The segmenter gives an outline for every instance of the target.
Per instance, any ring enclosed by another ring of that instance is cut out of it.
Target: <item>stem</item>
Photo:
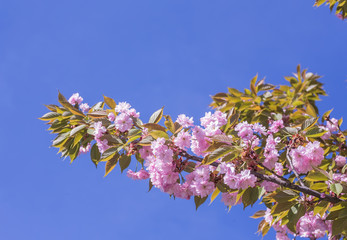
[[[254,170],[251,170],[251,173],[257,177],[259,179],[275,183],[281,186],[301,192],[310,195],[314,196],[320,199],[321,200],[327,201],[333,203],[337,203],[342,201],[344,200],[338,199],[340,198],[329,196],[331,195],[326,195],[322,197],[320,192],[313,190],[309,188],[304,185],[297,185],[293,183],[292,183],[286,179],[284,180],[275,176],[271,176],[260,173]],[[188,159],[194,160],[195,161],[202,162],[204,159],[196,156],[193,156],[189,154],[185,151],[180,151],[180,155]],[[209,165],[216,166],[216,167],[220,164],[216,162],[213,163]]]

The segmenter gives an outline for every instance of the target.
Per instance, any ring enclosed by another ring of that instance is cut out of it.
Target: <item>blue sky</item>
[[[43,104],[57,103],[58,89],[67,97],[78,91],[88,103],[92,104],[102,99],[102,94],[112,97],[118,101],[128,101],[141,113],[142,119],[147,120],[152,112],[164,105],[166,113],[175,117],[183,112],[197,120],[209,109],[210,95],[227,90],[227,86],[241,89],[248,87],[250,79],[257,73],[270,83],[281,84],[285,82],[283,76],[294,72],[297,64],[324,76],[322,80],[329,95],[318,104],[322,110],[334,109],[333,116],[346,118],[347,62],[347,23],[339,20],[325,8],[312,8],[313,1],[292,0],[288,1],[272,0],[263,1],[197,0],[164,0],[96,1],[84,0],[38,1],[0,0],[0,80],[1,124],[0,153],[2,161],[0,172],[0,239],[7,239],[160,239],[262,239],[255,234],[259,221],[248,218],[262,206],[244,210],[240,207],[234,207],[228,214],[219,197],[211,206],[203,205],[196,213],[193,201],[174,200],[157,190],[148,191],[148,183],[131,181],[117,168],[105,179],[103,167],[96,169],[87,156],[82,156],[72,164],[59,158],[54,148],[49,148],[53,135],[48,134],[46,125],[37,118],[47,112]],[[272,232],[263,239],[275,239]]]

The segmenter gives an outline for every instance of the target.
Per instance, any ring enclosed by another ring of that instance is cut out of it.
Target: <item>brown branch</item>
[[[271,176],[260,173],[254,170],[251,170],[251,173],[257,177],[259,179],[275,183],[281,186],[301,192],[310,195],[314,196],[320,199],[321,200],[327,201],[333,203],[337,203],[342,201],[344,200],[339,199],[339,198],[324,194],[324,196],[319,192],[311,189],[307,187],[304,185],[302,186],[292,183],[286,179],[287,180],[284,180],[275,176]],[[180,151],[180,155],[188,159],[200,162],[204,161],[203,160],[203,158],[191,155],[185,151]],[[209,165],[216,166],[216,167],[220,164],[216,162],[213,163]]]

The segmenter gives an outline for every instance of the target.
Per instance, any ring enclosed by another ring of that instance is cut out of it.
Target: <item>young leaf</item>
[[[154,138],[156,139],[159,138],[164,138],[168,140],[169,138],[168,134],[165,132],[159,130],[155,130],[153,131],[152,131],[148,134],[150,135]]]
[[[161,119],[163,115],[163,106],[162,108],[153,113],[149,120],[149,123],[158,123]]]
[[[117,163],[119,158],[119,154],[117,152],[114,156],[113,154],[113,157],[108,160],[105,166],[105,173],[104,177],[105,177],[113,170]]]
[[[318,119],[319,118],[311,118],[306,120],[305,120],[301,127],[301,130],[307,130],[314,126],[317,123]]]
[[[92,162],[94,163],[97,168],[98,163],[100,160],[101,155],[98,148],[96,143],[92,146],[90,154]]]
[[[199,207],[200,206],[206,201],[206,200],[208,196],[207,196],[203,198],[202,198],[199,196],[194,196],[194,200],[196,208],[196,211]]]
[[[244,205],[244,209],[245,208],[250,205],[253,206],[254,203],[258,200],[259,192],[258,188],[256,187],[253,188],[249,187],[249,189],[248,187],[244,193],[243,193],[242,197],[242,201]]]
[[[331,192],[332,190],[335,194],[339,195],[342,191],[343,189],[343,186],[339,183],[334,183],[336,184],[331,184],[330,186]]]
[[[221,191],[217,188],[215,188],[215,189],[211,196],[210,204],[212,204],[212,203],[219,194],[220,192]]]
[[[102,96],[104,97],[104,102],[112,109],[114,109],[116,106],[116,102],[114,101],[115,100],[106,96]]]
[[[62,115],[56,112],[49,112],[45,114],[40,118],[38,119],[43,120],[51,120],[56,118]]]
[[[107,161],[109,160],[116,155],[118,155],[118,147],[112,147],[108,149],[103,153],[102,153],[101,157],[101,161]]]
[[[83,124],[81,125],[76,127],[71,130],[70,135],[71,136],[72,136],[79,132],[87,127],[87,125]]]
[[[119,160],[119,163],[121,170],[122,173],[130,164],[131,160],[131,156],[123,155],[122,155]]]

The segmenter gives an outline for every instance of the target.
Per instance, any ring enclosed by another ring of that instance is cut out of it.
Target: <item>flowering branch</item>
[[[341,121],[324,117],[330,115],[330,111],[324,114],[322,122],[318,123],[318,110],[314,102],[325,93],[317,75],[300,70],[299,65],[295,76],[285,78],[291,84],[277,87],[256,78],[251,79],[250,89],[241,92],[232,88],[228,88],[228,93],[219,93],[213,96],[212,106],[216,111],[207,113],[200,120],[200,125],[195,125],[193,119],[181,114],[174,122],[169,115],[163,115],[163,108],[154,112],[147,123],[143,123],[138,112],[126,102],[117,103],[112,99],[104,96],[104,100],[91,107],[76,93],[67,100],[60,92],[58,97],[60,105],[46,105],[50,112],[39,118],[48,122],[50,130],[57,135],[52,145],[60,150],[62,157],[70,157],[72,162],[81,154],[90,152],[91,160],[96,166],[105,161],[105,177],[119,164],[122,172],[130,166],[132,160],[136,160],[143,167],[135,172],[129,169],[126,175],[135,180],[150,180],[150,188],[154,187],[177,198],[189,199],[193,196],[197,209],[211,195],[211,202],[221,193],[223,203],[229,207],[243,203],[244,207],[251,206],[260,199],[268,209],[255,215],[264,219],[258,227],[264,236],[271,226],[277,231],[278,239],[286,239],[287,234],[295,234],[315,239],[324,236],[327,230],[334,236],[347,235],[347,221],[343,222],[347,215],[347,164],[346,131],[340,130]],[[308,222],[321,223],[307,228]],[[164,124],[159,123],[165,118]]]

